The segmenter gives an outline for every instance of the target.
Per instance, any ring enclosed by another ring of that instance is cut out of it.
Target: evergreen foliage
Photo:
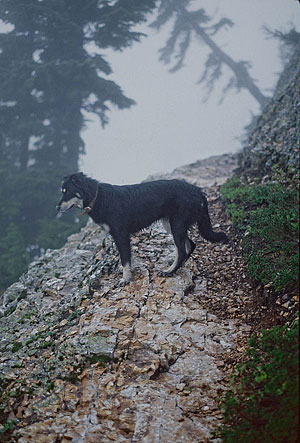
[[[284,289],[295,290],[297,286],[299,269],[298,228],[299,224],[298,201],[298,191],[293,187],[288,187],[280,183],[275,183],[251,185],[243,185],[238,177],[233,177],[221,189],[222,197],[227,203],[227,212],[231,215],[233,222],[243,234],[243,246],[250,273],[254,279],[265,284],[271,284],[277,292]]]
[[[120,87],[107,78],[112,71],[103,53],[106,48],[121,50],[140,40],[143,34],[133,31],[133,26],[145,20],[146,16],[155,6],[155,0],[2,0],[0,4],[0,18],[4,23],[12,25],[10,31],[0,34],[0,168],[1,175],[0,212],[1,251],[5,250],[0,269],[0,288],[4,288],[18,277],[26,268],[30,259],[39,254],[44,248],[61,246],[69,233],[74,232],[84,222],[74,223],[77,218],[75,213],[64,216],[64,224],[56,223],[55,204],[58,199],[58,189],[62,176],[78,170],[79,155],[84,153],[84,143],[79,135],[85,124],[83,111],[97,115],[103,126],[107,124],[110,105],[123,109],[133,105],[134,101],[124,95]],[[13,231],[16,235],[12,242]]]
[[[224,443],[238,442],[254,443],[258,442],[265,443],[269,442],[278,443],[284,442],[289,443],[296,443],[298,439],[298,421],[299,371],[298,367],[299,355],[299,332],[298,321],[291,328],[277,326],[260,334],[254,334],[250,340],[247,361],[237,366],[232,381],[230,389],[227,393],[223,407],[225,424],[219,429],[218,434]]]

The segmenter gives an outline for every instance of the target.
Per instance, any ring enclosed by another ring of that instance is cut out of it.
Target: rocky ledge
[[[175,277],[168,278],[158,277],[158,271],[167,266],[173,251],[172,240],[158,224],[131,238],[135,271],[133,281],[124,287],[119,286],[120,274],[118,253],[110,237],[90,222],[81,232],[70,237],[65,246],[59,250],[51,250],[30,265],[28,272],[1,296],[0,329],[1,333],[0,382],[2,393],[2,432],[11,428],[8,441],[29,442],[164,442],[201,442],[214,441],[213,432],[221,420],[220,402],[227,385],[227,377],[233,364],[243,355],[244,348],[254,323],[269,315],[269,310],[258,311],[255,306],[255,298],[246,274],[243,261],[234,240],[228,245],[213,245],[200,238],[197,232],[192,233],[197,246],[193,256]],[[219,185],[229,177],[236,166],[236,156],[224,155],[203,161],[178,169],[167,177],[179,177],[205,187],[208,196],[212,221],[216,230],[223,230],[232,237],[230,220],[226,217],[219,195]]]

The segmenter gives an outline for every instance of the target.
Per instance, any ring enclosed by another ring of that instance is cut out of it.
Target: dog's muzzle
[[[63,201],[65,200],[60,201],[56,207],[57,211],[61,212],[65,212],[74,207],[74,206],[79,208],[82,209],[83,207],[83,201],[77,197],[74,197],[67,201]]]

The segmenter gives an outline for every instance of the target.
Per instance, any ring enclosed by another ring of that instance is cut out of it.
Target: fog
[[[82,135],[86,145],[86,155],[80,159],[80,168],[87,174],[102,181],[119,184],[139,182],[151,174],[170,171],[179,166],[213,155],[240,150],[243,128],[250,122],[251,114],[259,113],[259,105],[247,91],[243,90],[238,94],[231,90],[226,96],[223,104],[218,104],[230,73],[228,68],[223,68],[223,75],[207,102],[202,103],[206,94],[203,85],[196,84],[202,74],[208,50],[198,39],[194,38],[186,59],[184,68],[172,74],[167,71],[170,67],[159,62],[158,50],[163,46],[169,35],[170,27],[157,32],[145,25],[137,29],[148,34],[147,38],[120,53],[111,51],[105,52],[114,72],[109,78],[119,84],[126,95],[136,101],[136,105],[127,110],[111,109],[109,123],[103,130],[98,118],[86,115],[89,120]],[[202,8],[217,21],[224,16],[229,18],[236,24],[227,31],[223,30],[213,37],[216,43],[236,61],[246,60],[252,63],[250,74],[257,81],[257,85],[265,95],[271,95],[282,67],[279,55],[279,45],[277,40],[267,38],[262,26],[287,31],[293,25],[300,31],[300,4],[294,0],[232,0],[228,2],[217,0],[204,1],[194,0],[193,9]]]

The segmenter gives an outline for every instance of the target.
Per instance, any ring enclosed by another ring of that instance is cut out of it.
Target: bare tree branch
[[[159,29],[170,20],[174,19],[174,24],[170,36],[165,45],[160,51],[160,60],[167,64],[171,63],[173,58],[177,60],[175,64],[169,71],[174,73],[184,66],[184,60],[191,42],[193,34],[211,50],[205,63],[204,71],[198,83],[205,83],[207,92],[207,100],[215,85],[216,81],[220,79],[222,75],[222,67],[226,66],[232,71],[233,75],[223,90],[223,96],[220,101],[224,101],[224,95],[230,90],[234,88],[239,92],[242,89],[247,89],[250,94],[257,100],[261,107],[265,105],[268,99],[256,85],[254,80],[249,73],[250,63],[246,61],[236,61],[215,43],[212,37],[223,28],[233,27],[234,23],[228,18],[223,18],[214,24],[208,24],[211,20],[203,8],[193,11],[187,9],[192,0],[165,0],[161,2],[157,17],[151,26]]]

